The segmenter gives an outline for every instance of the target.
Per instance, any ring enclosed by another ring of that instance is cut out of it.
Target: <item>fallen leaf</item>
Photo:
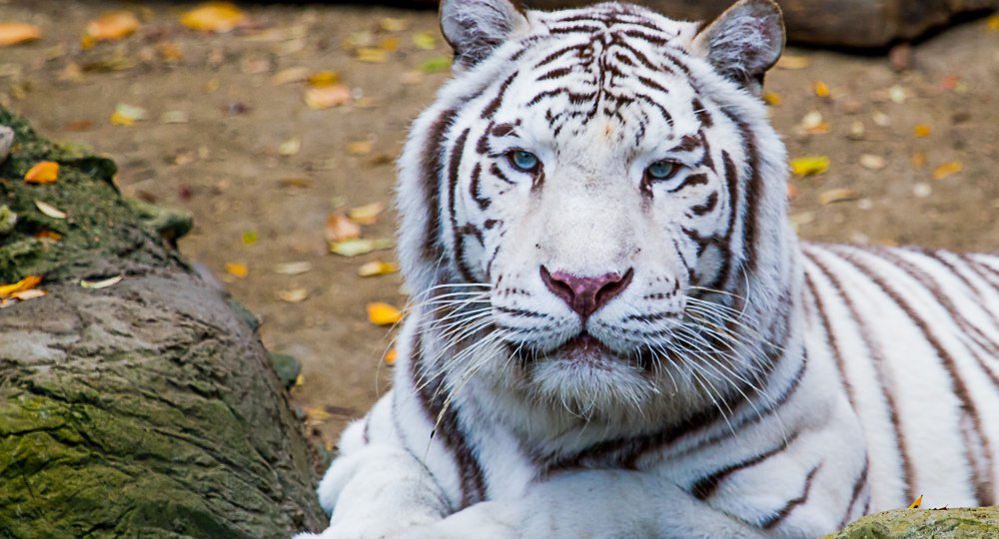
[[[791,160],[790,165],[792,173],[799,176],[804,176],[815,175],[824,173],[828,170],[830,163],[828,156],[822,155],[817,156],[810,156],[795,158]]]
[[[178,44],[171,42],[163,42],[156,45],[156,51],[163,60],[168,63],[179,63],[184,57],[183,51]]]
[[[919,509],[921,506],[923,499],[923,495],[919,495],[908,507],[908,509]]]
[[[822,98],[826,98],[830,97],[831,93],[829,88],[827,84],[822,81],[813,81],[812,86],[813,91],[816,96]]]
[[[356,50],[356,59],[362,62],[371,63],[385,63],[387,60],[389,51],[382,48],[372,47],[361,47]]]
[[[379,20],[379,28],[384,31],[389,32],[397,32],[406,30],[409,26],[408,22],[403,18],[385,17]]]
[[[85,31],[87,36],[96,41],[107,41],[118,40],[130,36],[140,28],[141,24],[138,18],[131,11],[123,10],[108,11],[95,19],[88,22]]]
[[[788,182],[786,190],[788,199],[791,201],[795,200],[798,196],[798,188],[794,183]]]
[[[397,349],[393,347],[386,354],[384,360],[385,363],[390,366],[394,365],[397,359],[398,354]]]
[[[245,230],[241,235],[241,240],[244,246],[251,246],[255,245],[258,241],[259,237],[257,232],[253,230]]]
[[[301,66],[297,66],[284,69],[278,72],[272,77],[271,82],[276,86],[290,83],[306,81],[309,77],[309,72],[308,68]]]
[[[290,262],[278,264],[274,266],[274,272],[283,275],[298,275],[306,273],[312,270],[312,263],[305,261],[300,261],[298,262]]]
[[[322,423],[332,418],[331,414],[322,408],[310,406],[303,406],[302,410],[304,415],[305,415],[306,421],[313,423]]]
[[[21,301],[25,301],[36,298],[46,296],[48,292],[38,289],[29,289],[31,290],[26,290],[14,292],[10,296],[11,299],[15,299]]]
[[[330,243],[330,252],[341,256],[352,257],[370,253],[376,251],[390,249],[394,246],[391,239],[383,238],[377,239],[356,239],[338,242]]]
[[[987,18],[986,25],[987,29],[991,31],[995,31],[999,30],[999,14],[993,15]]]
[[[225,263],[225,269],[227,273],[235,277],[242,279],[248,276],[248,268],[246,264],[240,263]]]
[[[863,167],[872,170],[880,170],[886,167],[886,161],[882,156],[871,154],[862,154],[859,159],[859,164]]]
[[[412,42],[418,49],[425,50],[433,50],[436,46],[436,39],[433,33],[428,31],[424,31],[416,33],[412,37]]]
[[[888,93],[889,99],[894,103],[899,104],[903,104],[906,100],[908,96],[906,89],[899,85],[894,85],[888,89]]]
[[[62,235],[56,232],[49,230],[42,230],[35,233],[33,237],[40,240],[47,241],[57,242],[61,240]]]
[[[189,114],[185,111],[175,110],[173,111],[166,111],[161,116],[161,122],[165,124],[185,124],[189,122]]]
[[[290,176],[289,177],[285,177],[278,180],[280,185],[283,187],[310,188],[313,184],[312,180],[306,177]]]
[[[926,163],[926,158],[925,153],[921,152],[914,152],[911,156],[911,161],[914,167],[918,168],[922,168]]]
[[[875,112],[872,116],[873,122],[880,127],[887,127],[891,125],[891,118],[886,114],[882,112]]]
[[[379,215],[385,208],[385,204],[381,202],[376,202],[352,208],[348,212],[349,218],[356,223],[364,225],[370,225],[376,222]]]
[[[371,141],[355,141],[347,144],[346,146],[346,150],[348,154],[357,156],[364,155],[371,153],[373,145]]]
[[[936,167],[933,172],[933,180],[941,180],[950,176],[963,170],[963,164],[959,161],[950,161]]]
[[[402,318],[402,312],[397,308],[389,304],[381,302],[373,302],[367,304],[367,312],[368,320],[372,323],[379,326],[393,325],[399,322]]]
[[[37,275],[29,275],[14,284],[0,285],[0,299],[5,299],[16,293],[32,289],[42,282],[42,277]]]
[[[37,40],[42,38],[42,34],[41,29],[37,26],[31,24],[16,22],[8,22],[6,23],[0,23],[0,46],[8,46]]]
[[[824,134],[829,132],[830,126],[828,122],[824,121],[822,114],[817,111],[811,111],[802,118],[801,127],[806,133],[813,134]]]
[[[373,261],[364,264],[359,267],[357,271],[358,276],[363,277],[369,277],[385,275],[395,273],[399,271],[399,265],[393,262]]]
[[[143,108],[122,103],[117,104],[114,112],[111,117],[111,124],[116,125],[129,126],[134,124],[137,121],[145,120],[147,116],[147,112]]]
[[[446,56],[438,56],[429,59],[423,62],[420,67],[420,71],[426,74],[431,74],[448,70],[451,67],[452,59]]]
[[[807,68],[810,64],[810,60],[807,56],[797,55],[785,54],[780,57],[776,64],[777,68],[791,70],[798,70]]]
[[[122,281],[124,276],[118,275],[106,279],[94,281],[88,280],[81,280],[79,283],[82,288],[91,289],[101,289],[110,287]]]
[[[297,137],[293,137],[281,143],[278,148],[278,153],[282,156],[289,157],[298,154],[301,148],[301,140]]]
[[[57,182],[59,171],[59,164],[52,161],[43,161],[34,165],[25,173],[24,177],[25,183],[36,184],[48,184]]]
[[[208,32],[223,33],[231,31],[244,21],[246,16],[238,7],[231,3],[225,2],[207,2],[181,15],[180,20],[181,24],[191,29]]]
[[[308,298],[308,290],[305,288],[292,288],[294,289],[281,290],[277,291],[277,297],[281,300],[290,303],[298,303],[303,301]]]
[[[72,121],[64,126],[64,130],[73,132],[77,132],[86,131],[94,127],[94,122],[89,120],[76,120]]]
[[[308,76],[307,81],[310,86],[316,88],[323,88],[331,86],[338,83],[340,78],[338,72],[326,70],[327,71],[320,71]]]
[[[929,183],[923,182],[919,182],[913,185],[913,193],[915,197],[921,198],[925,198],[929,197],[932,193],[932,188]]]
[[[849,132],[847,137],[852,140],[861,140],[864,138],[866,129],[863,123],[859,120],[856,120],[851,123]]]
[[[765,103],[771,106],[779,106],[782,102],[781,96],[778,93],[770,91],[763,91],[762,97]]]
[[[66,213],[60,210],[49,204],[39,200],[35,200],[34,203],[37,208],[45,215],[54,219],[66,219],[67,215]]]
[[[931,133],[931,128],[929,125],[920,123],[915,125],[914,130],[914,134],[916,137],[923,138],[929,136]]]
[[[840,202],[856,200],[860,198],[860,194],[855,190],[844,188],[840,188],[836,189],[830,189],[819,194],[818,200],[821,205],[827,205]]]
[[[325,239],[330,243],[344,242],[348,240],[353,240],[360,237],[361,233],[361,229],[360,225],[341,213],[333,213],[328,216],[325,227]]]
[[[399,44],[399,39],[395,37],[387,37],[380,40],[379,47],[383,50],[387,52],[394,52],[398,50]]]
[[[343,84],[334,84],[330,86],[317,88],[313,87],[308,88],[305,93],[305,101],[308,106],[313,109],[326,109],[339,106],[348,103],[351,97],[350,88]]]

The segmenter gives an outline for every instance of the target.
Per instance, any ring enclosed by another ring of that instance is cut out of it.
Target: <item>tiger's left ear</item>
[[[528,26],[527,18],[521,6],[514,0],[441,0],[439,8],[440,25],[443,35],[454,51],[455,67],[470,68],[485,58],[496,48],[504,43],[515,32]]]
[[[775,64],[782,52],[785,41],[785,31],[780,6],[773,0],[739,0],[698,33],[692,44],[692,52],[706,59],[724,76],[741,84],[758,96],[762,90],[763,78],[767,70]]]

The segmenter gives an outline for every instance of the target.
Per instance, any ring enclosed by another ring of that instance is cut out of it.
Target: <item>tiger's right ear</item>
[[[516,31],[527,26],[527,18],[521,7],[510,0],[441,0],[439,9],[441,31],[454,51],[455,67],[470,68],[485,58],[496,48],[502,44]]]

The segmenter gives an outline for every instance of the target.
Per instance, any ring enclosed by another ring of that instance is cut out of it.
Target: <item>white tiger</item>
[[[333,515],[323,538],[811,537],[831,532],[866,512],[905,506],[920,493],[935,507],[995,504],[999,424],[999,257],[916,250],[799,244],[786,222],[786,154],[759,98],[763,76],[782,51],[784,35],[779,8],[770,0],[741,0],[707,27],[671,20],[635,5],[611,3],[557,12],[524,11],[507,0],[445,0],[441,6],[441,29],[455,50],[457,74],[415,124],[400,163],[400,254],[416,303],[402,330],[393,389],[342,435],[339,455],[318,488],[321,502]]]

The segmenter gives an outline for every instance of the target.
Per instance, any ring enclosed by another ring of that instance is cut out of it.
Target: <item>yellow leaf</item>
[[[301,409],[309,422],[321,423],[329,420],[332,416],[331,414],[322,408],[309,406],[305,406]]]
[[[951,161],[940,165],[933,170],[933,178],[936,180],[941,180],[963,170],[963,164],[959,161]]]
[[[929,136],[931,133],[931,128],[929,125],[920,123],[914,127],[914,136],[921,138]]]
[[[405,19],[389,17],[380,19],[379,24],[380,29],[387,32],[396,32],[406,30],[409,25]]]
[[[820,174],[824,173],[828,170],[830,163],[828,156],[823,155],[815,156],[800,157],[791,160],[790,165],[792,173],[799,176],[804,176]]]
[[[986,24],[987,28],[992,31],[996,31],[999,30],[999,15],[993,15],[987,18]]]
[[[42,35],[41,29],[37,26],[31,24],[16,22],[7,22],[5,23],[0,23],[0,46],[6,46],[18,44],[41,39]]]
[[[86,27],[86,37],[89,37],[96,41],[108,41],[121,39],[130,35],[137,31],[141,25],[140,21],[132,12],[124,10],[108,11],[95,19],[90,21]]]
[[[399,46],[399,39],[395,37],[385,37],[379,44],[380,48],[387,52],[393,52],[397,50]]]
[[[311,87],[306,90],[305,97],[305,101],[308,106],[313,109],[326,109],[339,106],[347,103],[351,100],[350,90],[345,84],[334,84],[326,87]]]
[[[367,47],[357,48],[356,57],[359,61],[370,63],[385,63],[388,58],[388,51],[382,48]]]
[[[385,208],[385,204],[381,202],[375,202],[368,204],[352,208],[348,211],[348,215],[351,220],[359,224],[368,225],[374,224],[376,222],[379,215]]]
[[[278,291],[277,294],[278,298],[285,302],[296,303],[303,301],[308,298],[308,290],[304,288],[295,288],[291,289]]]
[[[393,244],[392,240],[384,238],[378,239],[356,239],[330,243],[330,252],[341,256],[350,257],[358,256],[380,250],[384,250],[392,248]]]
[[[818,199],[821,205],[828,205],[833,203],[857,200],[861,195],[855,190],[843,188],[839,188],[837,189],[831,189],[820,193]]]
[[[371,141],[355,141],[347,144],[346,149],[347,153],[351,155],[366,155],[371,153],[373,145]]]
[[[36,275],[29,275],[16,283],[5,285],[0,285],[0,299],[6,299],[16,293],[32,289],[40,283],[43,277]]]
[[[123,280],[123,275],[117,275],[106,279],[94,281],[86,280],[81,280],[79,283],[82,288],[91,289],[103,289],[115,285]]]
[[[284,69],[276,73],[271,80],[274,85],[281,85],[296,82],[304,81],[309,79],[308,69],[303,66],[297,66]]]
[[[397,359],[398,354],[397,349],[393,347],[386,354],[384,360],[386,364],[390,366],[394,365]]]
[[[331,86],[339,82],[339,76],[338,72],[326,70],[317,72],[309,76],[307,80],[310,86],[316,88],[321,88]]]
[[[822,98],[826,98],[830,97],[831,93],[829,88],[827,84],[822,81],[813,81],[812,87],[814,94],[818,97]]]
[[[412,43],[418,48],[424,50],[433,50],[436,45],[436,40],[434,35],[432,32],[425,31],[416,33],[412,37]]]
[[[33,184],[48,184],[56,182],[59,174],[59,164],[51,161],[43,161],[36,164],[28,170],[24,176],[25,182]]]
[[[126,126],[130,126],[135,123],[135,119],[128,117],[117,111],[115,111],[111,116],[110,121],[112,125]]]
[[[39,200],[35,200],[34,203],[40,212],[49,217],[55,219],[66,219],[67,215],[66,213],[49,204]]]
[[[226,263],[225,268],[226,272],[233,276],[241,279],[247,277],[248,273],[248,268],[246,264],[240,263]]]
[[[919,495],[909,506],[908,509],[919,509],[921,506],[923,499],[923,495]]]
[[[776,67],[789,70],[798,70],[807,68],[810,64],[810,59],[806,56],[785,54],[776,62]]]
[[[375,325],[382,326],[390,325],[398,323],[402,318],[402,312],[394,306],[381,302],[374,302],[367,305],[367,310],[368,320]]]
[[[359,238],[361,234],[361,229],[358,223],[354,222],[345,215],[341,213],[333,213],[328,216],[325,228],[325,235],[327,242],[332,243],[342,242]]]
[[[782,102],[781,96],[778,93],[770,91],[763,91],[762,97],[765,103],[772,106],[779,106]]]
[[[379,276],[394,273],[399,271],[399,267],[398,263],[378,261],[373,261],[364,264],[358,268],[357,273],[359,277],[368,277]]]
[[[210,32],[223,33],[231,31],[245,20],[245,14],[234,4],[226,2],[207,2],[181,15],[180,21],[184,26],[196,30]]]
[[[259,241],[259,237],[257,232],[253,230],[245,230],[241,235],[241,240],[244,245],[249,247],[254,245]]]

